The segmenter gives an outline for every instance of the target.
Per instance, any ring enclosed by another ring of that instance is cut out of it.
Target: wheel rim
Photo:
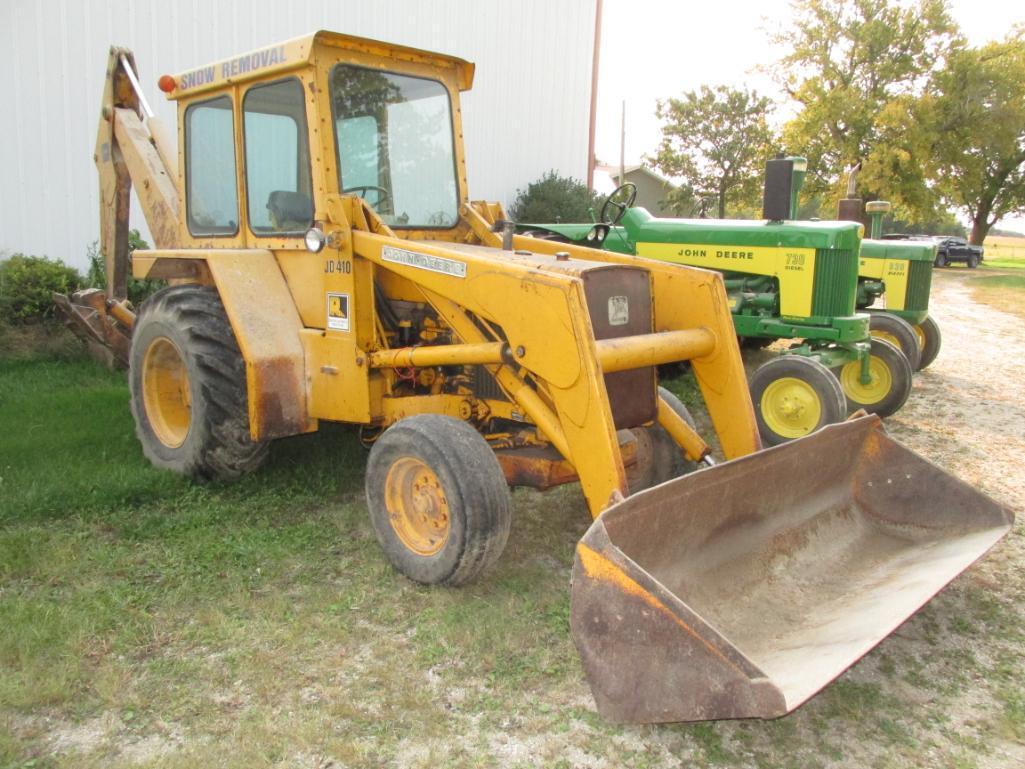
[[[877,330],[872,330],[871,335],[872,337],[886,341],[894,345],[897,349],[902,350],[903,346],[897,337],[893,334],[887,331]]]
[[[142,385],[146,416],[158,440],[169,448],[177,448],[183,444],[188,434],[191,420],[191,406],[189,378],[183,357],[178,347],[167,337],[158,337],[148,347],[143,360]]]
[[[926,343],[926,335],[924,331],[921,326],[917,324],[913,324],[912,328],[915,334],[919,345],[919,349],[924,351]]]
[[[759,405],[765,424],[775,433],[789,439],[801,437],[810,433],[819,425],[822,413],[822,406],[819,396],[809,383],[795,377],[782,377],[770,383],[763,392]]]
[[[437,475],[428,465],[418,458],[406,456],[400,458],[391,465],[385,480],[385,500],[392,527],[398,537],[409,550],[423,556],[431,556],[441,551],[447,541],[450,529],[450,514],[449,505]]]
[[[866,384],[861,383],[861,361],[853,361],[845,365],[841,370],[840,381],[845,393],[855,401],[862,404],[875,404],[883,400],[889,393],[892,387],[893,380],[889,367],[877,355],[870,355],[869,368],[870,383]]]

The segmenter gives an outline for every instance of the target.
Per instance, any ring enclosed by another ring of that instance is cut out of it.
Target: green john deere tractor
[[[887,340],[870,335],[870,314],[857,312],[858,266],[863,226],[855,223],[794,221],[797,194],[806,169],[803,159],[788,158],[769,161],[766,176],[763,221],[655,218],[642,208],[633,206],[637,191],[632,184],[624,184],[605,201],[598,224],[569,224],[517,225],[524,234],[722,271],[738,336],[747,344],[765,345],[779,339],[795,340],[789,350],[759,367],[749,382],[763,440],[771,445],[806,435],[826,424],[843,420],[850,410],[862,409],[886,417],[903,406],[910,392],[913,367],[902,351]]]
[[[924,369],[934,361],[941,347],[940,328],[928,311],[933,268],[936,257],[936,245],[927,241],[897,241],[880,239],[883,215],[891,210],[891,204],[885,201],[871,201],[863,207],[871,219],[870,238],[862,239],[856,307],[870,313],[871,334],[901,347],[916,371]],[[839,202],[839,216],[841,220],[861,221],[862,200],[854,197],[854,181],[858,166],[849,174],[848,197]],[[882,297],[885,309],[875,305]]]

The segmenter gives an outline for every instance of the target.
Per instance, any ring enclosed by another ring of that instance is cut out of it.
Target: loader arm
[[[742,361],[737,344],[725,343],[736,335],[722,277],[716,272],[692,268],[684,270],[666,263],[569,244],[514,234],[512,241],[513,248],[553,255],[562,251],[575,259],[641,266],[652,275],[656,330],[706,327],[719,342],[711,351],[690,361],[725,456],[730,459],[758,451],[761,445]],[[506,218],[500,204],[475,202],[460,211],[479,242],[498,248],[502,247],[502,236],[493,231],[494,223]]]

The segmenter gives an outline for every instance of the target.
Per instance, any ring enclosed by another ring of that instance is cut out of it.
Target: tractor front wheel
[[[142,305],[132,336],[129,377],[131,408],[144,454],[154,465],[202,480],[234,480],[255,469],[267,458],[268,444],[250,438],[245,365],[220,298],[214,288],[190,285],[170,287],[158,292]]]
[[[869,313],[870,319],[870,333],[872,337],[882,339],[894,345],[903,352],[914,372],[921,367],[922,348],[912,326],[902,318],[896,315],[886,312],[877,311]]]
[[[764,364],[756,370],[750,381],[750,388],[759,431],[764,442],[769,445],[777,445],[809,434],[828,424],[840,422],[846,417],[847,403],[836,377],[824,366],[814,359],[798,355],[783,355]]]
[[[941,346],[941,334],[938,325],[931,316],[927,316],[920,324],[913,325],[912,328],[918,338],[921,349],[921,360],[916,370],[921,370],[927,367],[934,361],[938,354]]]
[[[910,394],[912,383],[912,366],[899,348],[888,342],[878,338],[872,338],[869,365],[869,382],[861,382],[861,361],[854,360],[839,368],[837,375],[851,411],[861,409],[882,417],[890,416],[902,407]]]
[[[424,584],[461,585],[476,578],[496,561],[506,545],[511,523],[511,501],[508,486],[495,454],[477,430],[456,418],[426,413],[404,419],[389,427],[372,446],[367,465],[365,487],[370,517],[378,540],[390,564],[409,579]]]
[[[630,494],[652,487],[696,469],[696,463],[688,460],[683,451],[664,428],[656,422],[650,426],[631,429],[637,443],[636,462],[626,470]],[[658,395],[665,400],[667,404],[693,428],[697,425],[686,407],[675,395],[661,385],[658,389]]]

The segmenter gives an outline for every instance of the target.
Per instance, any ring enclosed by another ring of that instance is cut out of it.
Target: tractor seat
[[[304,194],[299,192],[280,190],[275,190],[270,193],[266,207],[269,213],[273,229],[288,231],[302,230],[310,225],[313,215],[313,207],[312,200]]]

